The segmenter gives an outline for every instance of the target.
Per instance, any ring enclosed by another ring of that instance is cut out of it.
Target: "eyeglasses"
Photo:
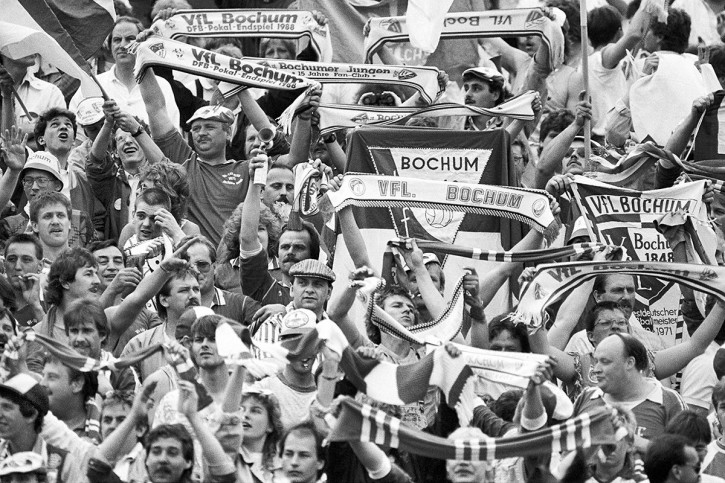
[[[203,261],[198,261],[193,264],[190,265],[195,266],[198,271],[202,273],[206,273],[211,269],[211,265],[209,262]]]
[[[40,188],[44,188],[47,187],[51,180],[50,178],[42,176],[36,177],[34,178],[29,176],[25,176],[22,181],[23,186],[27,188],[32,187],[34,183],[37,183]]]

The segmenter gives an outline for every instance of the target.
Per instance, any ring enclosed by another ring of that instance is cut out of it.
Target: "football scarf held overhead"
[[[425,252],[432,252],[472,259],[494,262],[535,263],[544,263],[568,257],[592,254],[604,250],[608,245],[596,243],[582,243],[569,245],[561,247],[535,250],[526,250],[517,252],[509,251],[500,251],[466,247],[450,244],[419,239],[393,239],[388,242],[389,246],[401,247],[409,249],[413,249],[413,240],[417,243],[418,247]]]
[[[173,40],[157,37],[151,37],[143,42],[135,44],[128,50],[136,55],[135,74],[138,81],[142,79],[147,67],[160,66],[230,83],[253,87],[286,90],[295,90],[312,86],[319,85],[316,82],[287,72],[280,71],[255,63],[203,49],[184,43]]]
[[[438,82],[439,69],[432,67],[350,64],[309,62],[298,60],[286,60],[245,58],[245,60],[267,66],[280,71],[289,72],[297,76],[314,80],[322,84],[334,84],[343,83],[366,84],[400,85],[414,88],[425,102],[430,104],[436,101],[443,91]],[[238,92],[239,87],[227,92],[221,91],[226,98]]]
[[[477,116],[481,115],[497,117],[506,117],[519,120],[530,121],[534,119],[535,115],[531,107],[531,103],[536,95],[534,91],[528,91],[508,100],[501,104],[490,109],[467,105],[451,103],[434,104],[421,109],[414,107],[390,107],[355,105],[357,106],[333,104],[322,105],[317,109],[320,116],[319,126],[322,135],[344,128],[350,128],[362,125],[375,125],[404,124],[407,120],[419,116],[434,117],[461,116]]]
[[[550,66],[553,70],[564,61],[564,38],[561,28],[546,16],[541,8],[498,10],[479,12],[457,12],[446,15],[440,39],[453,38],[514,37],[533,35],[539,36],[550,51]],[[405,15],[398,17],[378,17],[369,19],[366,27],[369,31],[365,38],[364,46],[366,63],[371,63],[374,54],[387,44],[409,41],[410,35]]]
[[[725,301],[725,267],[679,263],[632,261],[608,261],[606,262],[574,262],[554,264],[546,264],[538,266],[533,279],[524,288],[515,318],[517,322],[524,323],[531,329],[536,329],[546,322],[545,309],[573,288],[600,275],[623,274],[661,279],[676,284],[682,284],[696,291],[703,292]]]
[[[320,204],[323,211],[340,210],[348,206],[377,208],[398,207],[417,207],[503,217],[523,222],[549,237],[554,237],[559,227],[556,219],[550,209],[548,195],[545,191],[453,182],[430,181],[413,178],[405,178],[372,175],[361,173],[349,173],[344,176],[341,189],[335,192],[328,191]]]
[[[531,432],[496,438],[451,440],[429,434],[412,428],[386,413],[345,396],[340,402],[340,412],[328,438],[331,441],[354,441],[369,442],[389,448],[398,448],[414,454],[437,459],[479,461],[490,461],[507,458],[541,455],[571,451],[596,445],[616,443],[620,438],[612,422],[612,411],[605,407],[600,407],[588,413],[584,413],[561,424]]]
[[[574,199],[586,221],[593,240],[611,245],[621,246],[626,251],[625,256],[632,260],[669,262],[673,260],[673,252],[666,238],[657,230],[655,223],[664,216],[677,211],[701,222],[694,223],[695,232],[704,245],[709,256],[714,259],[715,242],[714,234],[707,224],[707,208],[702,199],[705,189],[705,181],[675,185],[669,188],[642,192],[615,187],[577,176],[570,187]],[[638,278],[637,291],[633,313],[643,328],[656,335],[661,348],[671,347],[684,338],[684,325],[680,314],[680,289],[676,282],[642,276]]]
[[[158,20],[151,27],[156,34],[171,38],[180,36],[203,37],[259,37],[297,39],[308,37],[312,46],[321,62],[330,62],[332,58],[331,39],[328,26],[320,26],[310,11],[264,9],[260,10],[248,9],[196,9],[194,10],[181,10],[167,20]]]

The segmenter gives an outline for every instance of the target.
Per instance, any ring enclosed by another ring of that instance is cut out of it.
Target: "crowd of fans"
[[[150,19],[139,20],[126,3],[116,1],[117,17],[106,44],[92,62],[108,98],[83,98],[75,83],[32,56],[16,60],[0,53],[2,155],[0,159],[0,340],[4,381],[0,386],[0,481],[54,482],[420,482],[546,481],[611,482],[691,482],[725,480],[725,361],[717,351],[725,339],[725,300],[709,300],[707,315],[687,326],[688,336],[672,347],[653,347],[633,314],[638,285],[634,276],[614,273],[580,285],[552,309],[549,326],[533,332],[491,302],[497,292],[522,272],[523,263],[501,262],[485,273],[461,272],[465,294],[464,326],[454,342],[480,349],[549,355],[524,390],[480,380],[472,422],[463,426],[437,387],[431,386],[423,400],[401,406],[381,404],[359,391],[341,368],[341,356],[323,344],[317,353],[290,361],[278,373],[263,375],[219,355],[216,329],[227,323],[240,338],[278,345],[314,327],[300,321],[303,313],[335,322],[360,357],[402,365],[420,362],[427,350],[369,322],[355,309],[357,288],[379,273],[383,255],[370,251],[351,206],[336,212],[338,230],[355,267],[348,273],[332,263],[334,251],[322,215],[302,216],[293,207],[298,171],[310,167],[327,181],[320,192],[340,190],[346,165],[347,130],[320,135],[318,108],[324,102],[394,106],[410,100],[413,91],[396,85],[326,85],[301,91],[248,89],[224,99],[213,80],[159,67],[137,80],[131,45],[153,34],[143,26],[191,7],[185,0],[156,0]],[[720,35],[725,3],[712,0],[674,0],[664,22],[650,1],[597,0],[588,4],[588,38],[581,38],[580,5],[574,0],[552,0],[548,3],[454,0],[450,11],[465,12],[517,7],[557,7],[565,42],[565,63],[552,70],[539,37],[444,40],[431,57],[391,48],[380,53],[384,60],[424,62],[439,68],[444,101],[490,109],[529,89],[541,94],[532,104],[537,119],[526,123],[481,114],[457,119],[460,130],[505,130],[519,187],[548,191],[553,212],[567,225],[552,246],[533,229],[512,249],[520,251],[588,241],[588,233],[569,215],[565,194],[574,176],[594,169],[585,156],[583,131],[590,126],[593,140],[622,154],[639,142],[630,109],[632,83],[671,62],[691,68],[709,61],[720,82],[725,82],[725,48]],[[576,451],[487,461],[439,460],[362,441],[327,442],[341,395],[352,396],[423,432],[452,440],[506,438],[555,425],[604,405],[612,408],[622,434],[617,442]],[[403,328],[437,319],[447,308],[443,258],[413,246],[399,249],[395,278],[376,298],[377,305]],[[363,26],[368,17],[404,15],[405,0],[252,0],[216,3],[221,7],[308,9],[331,34],[334,62],[362,63]],[[302,39],[188,38],[184,41],[234,58],[304,59],[311,51]],[[702,113],[716,101],[712,93],[696,99],[666,146],[677,155],[684,151]],[[94,370],[81,370],[29,334],[44,336],[101,365]],[[682,169],[660,158],[649,189],[671,187]],[[710,189],[706,199],[718,238],[723,240],[720,192]],[[289,136],[274,121],[303,93]],[[551,400],[561,393],[574,408],[562,419]],[[440,118],[426,118],[409,124],[439,128]],[[580,65],[583,51],[588,57],[588,94]],[[594,260],[610,259],[617,251],[610,248],[594,255]],[[271,356],[255,346],[250,355],[261,362]],[[274,140],[265,144],[258,133],[272,128]],[[254,183],[255,172],[266,171],[265,183]],[[459,355],[454,345],[445,346],[453,358]],[[679,387],[669,384],[681,372]]]

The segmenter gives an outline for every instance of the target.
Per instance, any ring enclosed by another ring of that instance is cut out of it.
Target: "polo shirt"
[[[632,411],[636,417],[637,425],[637,435],[649,440],[665,432],[665,427],[674,416],[688,407],[677,392],[662,386],[656,379],[646,378],[645,380],[654,386],[644,400],[632,402],[622,402],[612,401],[600,388],[586,388],[574,403],[574,416],[590,411],[596,407],[615,403]]]
[[[224,223],[230,217],[237,206],[244,201],[248,189],[249,177],[248,161],[229,160],[222,164],[212,165],[200,159],[178,131],[172,130],[162,136],[153,138],[165,156],[174,163],[181,164],[186,168],[190,192],[188,199],[188,219],[198,225],[201,233],[209,239],[217,247],[222,237]]]
[[[219,289],[215,287],[213,301],[211,307],[215,314],[223,316],[236,321],[243,325],[248,326],[252,323],[254,314],[261,308],[261,304],[255,300],[249,297]]]
[[[242,292],[246,295],[258,301],[263,305],[274,304],[280,304],[285,305],[289,304],[292,300],[289,288],[275,278],[269,273],[266,253],[260,245],[258,252],[248,256],[244,253],[241,254],[241,275]]]

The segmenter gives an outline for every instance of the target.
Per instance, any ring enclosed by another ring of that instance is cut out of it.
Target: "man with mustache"
[[[165,260],[161,265],[163,269],[155,271],[165,273],[165,281],[155,298],[158,312],[164,323],[149,330],[142,332],[129,341],[120,357],[124,357],[156,343],[170,343],[176,341],[176,332],[180,317],[188,308],[200,305],[201,297],[198,279],[198,273],[185,261],[175,268],[167,271],[162,266],[169,260]],[[137,363],[133,368],[142,382],[151,374],[165,365],[166,361],[163,354],[155,354]],[[197,240],[193,238],[184,245],[184,253],[190,244]]]
[[[46,266],[56,260],[61,253],[68,249],[71,229],[71,221],[72,211],[70,203],[61,193],[49,192],[41,195],[32,201],[30,207],[30,221],[33,233],[37,236],[43,249],[44,259]]]
[[[83,298],[72,303],[64,317],[65,330],[69,340],[69,345],[82,355],[103,361],[107,361],[113,358],[111,353],[102,348],[107,345],[110,334],[107,317],[101,305],[95,300]],[[98,393],[104,395],[112,390],[131,391],[135,390],[135,383],[132,372],[128,368],[116,371],[104,370],[98,373]]]

